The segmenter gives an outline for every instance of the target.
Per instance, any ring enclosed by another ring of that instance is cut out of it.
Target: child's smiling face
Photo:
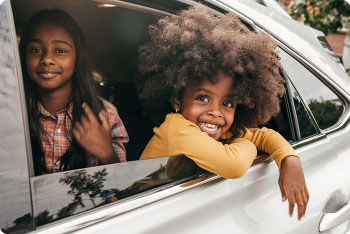
[[[72,77],[75,67],[76,51],[75,45],[71,36],[64,28],[51,23],[42,23],[35,30],[26,47],[26,60],[27,70],[30,78],[38,84],[41,89],[46,90],[56,90],[60,89],[70,92],[72,81],[71,77]]]
[[[198,125],[201,130],[216,140],[219,140],[230,128],[233,122],[236,105],[232,100],[232,91],[234,82],[233,78],[223,73],[218,74],[219,81],[214,84],[206,80],[202,81],[196,88],[190,91],[185,91],[181,101],[177,100],[174,100],[173,105],[175,109],[179,109],[182,115],[188,120]]]

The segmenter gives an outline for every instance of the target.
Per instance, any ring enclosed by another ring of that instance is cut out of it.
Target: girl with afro
[[[203,169],[227,178],[237,178],[244,175],[257,155],[257,150],[268,153],[276,162],[280,170],[279,183],[283,201],[289,200],[289,215],[293,214],[295,202],[298,206],[298,219],[304,216],[309,197],[300,160],[290,145],[278,132],[265,128],[257,129],[258,125],[263,124],[280,111],[280,99],[284,93],[284,81],[279,74],[281,67],[276,52],[276,43],[267,35],[251,31],[244,27],[238,18],[230,13],[223,17],[217,17],[208,12],[203,6],[197,5],[172,16],[168,16],[159,20],[158,24],[149,28],[151,40],[140,48],[140,76],[137,80],[139,97],[146,110],[160,126],[154,129],[154,135],[143,152],[140,159],[144,159],[183,154],[192,160]]]

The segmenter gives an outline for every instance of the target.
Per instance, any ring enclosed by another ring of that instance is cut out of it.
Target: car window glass
[[[300,133],[300,135],[302,139],[317,134],[317,132],[316,128],[313,123],[310,116],[305,108],[305,107],[299,95],[295,89],[293,85],[290,85],[290,92],[291,92],[294,104],[298,122]]]
[[[31,179],[33,194],[34,216],[37,227],[88,210],[114,202],[118,202],[127,197],[129,198],[134,195],[154,189],[171,185],[195,178],[207,172],[200,168],[191,160],[184,156],[180,156],[167,157],[129,162],[103,166],[93,167],[65,172],[61,172],[48,175],[38,176]]]
[[[318,125],[321,129],[325,129],[330,127],[336,124],[342,114],[344,110],[344,106],[340,98],[314,75],[306,68],[304,66],[282,50],[280,51],[281,62],[283,66],[285,71],[288,75],[298,91],[310,109]]]

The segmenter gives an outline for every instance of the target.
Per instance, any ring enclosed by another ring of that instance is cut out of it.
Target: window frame
[[[300,65],[305,67],[311,74],[321,82],[332,92],[340,99],[344,107],[343,113],[335,124],[325,129],[320,129],[317,122],[305,100],[293,83],[293,81],[289,78],[291,83],[299,95],[302,101],[304,106],[312,120],[315,126],[321,137],[345,127],[346,123],[349,118],[350,114],[349,106],[350,107],[348,99],[344,97],[347,96],[338,85],[334,83],[331,79],[313,65],[309,63],[298,54],[293,51],[294,50],[284,48],[284,52],[288,54],[291,58],[296,60]]]

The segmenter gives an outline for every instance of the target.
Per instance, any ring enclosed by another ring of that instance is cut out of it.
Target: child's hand
[[[303,172],[302,168],[301,163],[298,157],[288,156],[282,162],[281,170],[280,171],[279,184],[282,196],[282,200],[284,203],[287,199],[289,202],[289,213],[291,217],[294,209],[295,202],[298,207],[298,219],[300,220],[305,214],[306,209],[309,198],[309,194],[306,186]]]
[[[107,120],[104,115],[102,111],[98,114],[102,124],[100,123],[91,109],[85,102],[82,106],[84,114],[82,114],[80,122],[76,123],[72,131],[75,138],[80,145],[88,152],[93,155],[98,159],[100,163],[105,164],[113,163],[118,162],[118,157],[116,156],[112,145],[110,131]]]

